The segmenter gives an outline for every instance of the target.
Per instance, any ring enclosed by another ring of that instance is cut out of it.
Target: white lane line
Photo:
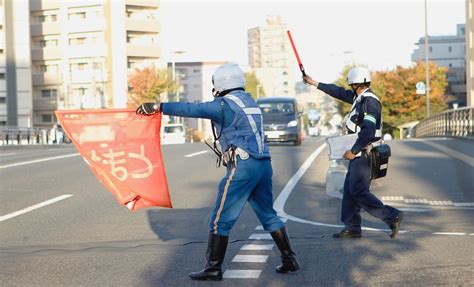
[[[474,233],[472,233],[468,235],[473,236],[474,236]]]
[[[436,232],[432,234],[439,235],[455,235],[459,236],[462,235],[466,235],[466,233],[456,232]]]
[[[272,244],[244,244],[246,245],[242,246],[241,250],[251,250],[255,251],[266,250],[272,250],[274,245]]]
[[[223,275],[223,278],[232,279],[232,278],[243,279],[255,279],[259,278],[260,274],[261,274],[261,270],[226,270]]]
[[[262,234],[251,234],[249,238],[249,239],[254,240],[273,240],[270,234],[269,233],[266,233]]]
[[[265,230],[264,229],[262,225],[257,225],[259,226],[256,226],[255,230],[261,231]]]
[[[22,162],[11,164],[0,166],[0,169],[2,169],[19,166],[37,163],[47,161],[65,158],[76,156],[80,155],[78,154],[80,153],[73,153],[75,154],[70,154],[52,157],[45,158],[41,159],[23,162]]]
[[[3,153],[5,154],[0,154],[0,158],[2,156],[8,156],[17,154],[15,153]]]
[[[459,152],[455,150],[436,143],[428,141],[429,140],[417,140],[417,141],[430,146],[443,152],[447,154],[452,157],[464,162],[472,167],[474,167],[474,158],[471,157],[466,154],[462,153]]]
[[[309,167],[310,167],[312,163],[322,150],[327,146],[324,142],[323,144],[314,151],[303,164],[299,169],[288,182],[280,193],[278,197],[274,203],[274,207],[279,217],[288,217],[284,210],[284,206],[286,201],[296,185],[299,180],[304,174]]]
[[[45,201],[31,206],[3,216],[0,216],[0,222],[10,219],[15,217],[29,212],[40,208],[51,204],[68,198],[73,196],[73,194],[65,194]]]
[[[186,155],[185,157],[187,158],[203,154],[210,152],[206,150],[205,150],[203,151],[202,151]]]
[[[268,255],[235,255],[235,256],[232,261],[233,262],[256,263],[264,263],[267,261],[268,257]]]

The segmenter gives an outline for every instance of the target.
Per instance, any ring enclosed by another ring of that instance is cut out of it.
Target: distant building
[[[294,96],[295,92],[295,76],[294,72],[297,67],[286,32],[288,29],[287,25],[283,23],[280,16],[267,16],[266,25],[254,28],[248,30],[248,49],[249,65],[254,71],[264,90],[266,95],[271,96]]]
[[[466,100],[466,35],[465,24],[457,24],[457,35],[437,36],[428,36],[429,50],[429,61],[434,62],[439,66],[446,67],[448,68],[447,74],[448,86],[446,90],[446,95],[454,97],[451,103],[456,103],[460,106],[466,106]],[[425,50],[425,38],[423,37],[415,44],[419,46],[414,51],[412,55],[412,61],[423,61],[426,59]]]
[[[33,123],[32,79],[31,74],[32,70],[30,54],[31,43],[30,40],[30,18],[27,1],[9,1],[0,1],[0,126],[16,126],[31,127]]]
[[[467,88],[467,105],[470,106],[474,105],[474,14],[474,0],[466,0],[466,47],[467,57],[466,66]]]
[[[212,91],[213,86],[212,81],[212,76],[217,68],[227,62],[216,61],[208,62],[175,62],[174,65],[175,73],[179,87],[177,93],[168,95],[168,101],[201,102],[209,101],[213,100]],[[188,129],[192,129],[203,133],[204,138],[212,137],[212,133],[210,121],[205,119],[185,118],[182,119],[184,126]],[[170,116],[170,121],[173,122],[181,121],[181,119],[176,119]],[[173,63],[168,63],[168,67],[172,70]]]
[[[0,16],[6,40],[6,58],[15,60],[7,61],[7,97],[8,125],[50,127],[56,122],[54,111],[60,109],[106,108],[120,108],[126,106],[128,86],[128,76],[134,69],[152,65],[162,65],[160,45],[159,0],[98,0],[76,1],[26,0],[24,1],[0,1],[5,17]],[[2,111],[2,85],[0,81],[0,122]],[[29,124],[23,118],[29,112]],[[0,74],[3,67],[0,63]]]

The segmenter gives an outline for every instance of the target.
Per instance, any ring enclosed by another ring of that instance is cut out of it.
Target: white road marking
[[[439,235],[455,235],[457,236],[462,235],[466,235],[466,233],[456,232],[436,232],[432,234]]]
[[[243,279],[255,279],[259,278],[260,274],[261,274],[261,270],[226,270],[223,275],[224,278],[230,279],[234,278]]]
[[[26,208],[17,211],[3,216],[0,216],[0,222],[10,219],[15,217],[29,212],[40,208],[51,204],[68,198],[73,196],[73,194],[65,194],[45,201]]]
[[[7,156],[14,155],[17,153],[3,153],[5,154],[0,154],[0,156]]]
[[[254,240],[273,240],[270,234],[269,233],[266,233],[262,234],[251,234],[249,238],[249,239]]]
[[[443,152],[447,154],[452,157],[464,162],[472,167],[474,167],[474,158],[471,157],[466,154],[462,153],[459,152],[455,150],[436,143],[426,140],[415,140],[417,141],[430,146]]]
[[[263,231],[264,229],[262,225],[258,225],[255,229],[256,230]]]
[[[274,245],[272,244],[246,244],[240,249],[243,250],[259,250],[257,251],[264,250],[272,250]]]
[[[235,256],[232,261],[233,262],[238,262],[257,263],[264,263],[267,261],[268,257],[268,255],[235,255]]]
[[[0,169],[2,169],[19,166],[37,163],[47,161],[65,158],[76,156],[80,155],[78,154],[80,153],[73,153],[75,154],[70,154],[52,157],[45,158],[41,159],[23,162],[22,162],[0,166]]]
[[[203,154],[210,152],[206,150],[205,150],[203,151],[202,151],[186,155],[185,157],[187,158]]]

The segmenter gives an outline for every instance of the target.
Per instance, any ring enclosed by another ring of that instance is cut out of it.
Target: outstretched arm
[[[347,103],[352,104],[354,99],[354,92],[350,90],[345,90],[344,88],[331,84],[326,84],[316,81],[309,76],[303,76],[303,81],[308,84],[315,86],[318,89],[324,92],[333,97],[343,101]]]

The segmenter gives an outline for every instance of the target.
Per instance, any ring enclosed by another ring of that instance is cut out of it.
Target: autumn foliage
[[[127,103],[127,106],[131,107],[135,107],[144,102],[154,102],[160,99],[160,97],[163,93],[170,92],[174,92],[176,86],[172,80],[167,70],[160,70],[153,67],[147,67],[143,69],[137,69],[129,76],[128,83],[130,90]]]

